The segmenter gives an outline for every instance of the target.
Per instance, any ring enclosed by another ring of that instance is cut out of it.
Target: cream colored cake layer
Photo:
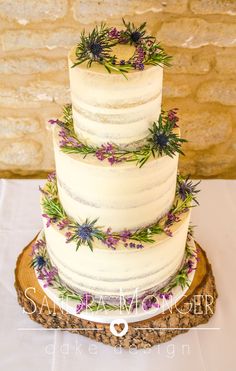
[[[162,89],[163,69],[158,66],[145,66],[144,71],[139,71],[131,70],[127,75],[127,80],[121,73],[108,73],[103,66],[94,63],[90,69],[84,64],[71,68],[75,60],[75,49],[74,47],[69,55],[69,67],[70,85],[74,125],[75,130],[78,135],[89,143],[100,144],[111,142],[118,144],[126,144],[141,140],[147,136],[148,130],[152,125],[153,121],[158,119],[161,109]],[[119,49],[115,54],[125,55],[133,53],[132,47],[125,45],[121,45],[122,53]]]
[[[119,231],[125,229],[135,229],[149,224],[157,220],[171,208],[175,195],[178,158],[178,154],[173,158],[165,156],[149,160],[141,169],[134,163],[125,162],[111,166],[106,160],[102,162],[92,156],[85,158],[77,154],[67,154],[62,152],[58,144],[58,129],[54,129],[54,146],[58,186],[59,198],[67,214],[79,222],[84,222],[86,218],[93,219],[99,218],[98,223],[105,228],[111,227],[115,231]]]
[[[163,234],[156,237],[155,243],[145,245],[143,249],[132,249],[122,246],[118,246],[117,250],[111,250],[100,242],[96,242],[93,253],[88,246],[81,245],[77,252],[75,242],[66,243],[64,234],[53,225],[48,228],[44,227],[46,238],[48,252],[53,264],[57,266],[59,274],[65,283],[77,290],[89,292],[94,295],[119,295],[121,289],[124,295],[133,295],[136,289],[141,293],[168,281],[171,276],[176,273],[182,263],[185,248],[190,212],[188,212],[182,215],[182,220],[173,227],[173,238]]]

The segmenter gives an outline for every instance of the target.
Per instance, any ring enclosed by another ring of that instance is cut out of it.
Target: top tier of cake
[[[104,67],[95,62],[91,68],[87,68],[87,64],[84,63],[74,68],[72,67],[76,59],[75,48],[72,48],[69,57],[69,69],[71,96],[75,131],[79,137],[88,143],[98,145],[106,143],[124,144],[128,144],[142,140],[148,135],[148,130],[152,125],[153,121],[158,119],[161,109],[163,71],[162,67],[156,66],[146,66],[143,71],[131,70],[126,79],[121,73],[108,73]],[[129,45],[119,45],[114,48],[115,55],[125,58],[133,54],[133,47]]]

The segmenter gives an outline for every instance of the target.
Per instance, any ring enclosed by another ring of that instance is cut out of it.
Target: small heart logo
[[[118,337],[121,337],[125,335],[128,331],[128,324],[126,320],[122,319],[114,319],[110,324],[110,330],[112,334]],[[117,326],[122,325],[123,329],[119,332],[117,330],[115,326],[119,325]]]

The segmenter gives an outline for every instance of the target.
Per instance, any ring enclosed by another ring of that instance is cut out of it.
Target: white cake
[[[190,212],[188,208],[178,215],[174,221],[168,224],[169,211],[175,210],[174,203],[179,202],[176,193],[176,184],[178,161],[178,152],[171,156],[166,154],[150,156],[142,168],[134,161],[122,161],[112,165],[107,161],[99,161],[97,157],[92,155],[84,156],[69,150],[62,150],[60,128],[54,127],[53,132],[58,194],[50,198],[58,198],[63,210],[62,223],[64,216],[77,225],[77,229],[95,219],[98,227],[107,238],[92,238],[93,252],[88,246],[85,239],[78,246],[78,239],[69,238],[71,234],[67,222],[66,226],[58,227],[58,220],[45,216],[45,207],[43,201],[44,229],[49,257],[53,266],[57,267],[59,276],[64,284],[78,293],[90,293],[96,298],[101,296],[110,297],[111,303],[121,292],[126,296],[132,296],[136,289],[141,296],[146,292],[159,290],[170,281],[178,271],[183,263],[190,216]],[[102,64],[94,63],[89,69],[85,63],[75,66],[76,58],[76,46],[69,53],[70,83],[74,131],[80,141],[88,145],[97,147],[111,143],[122,148],[140,148],[150,133],[154,121],[158,120],[161,110],[162,84],[163,68],[157,65],[145,67],[144,71],[135,69],[127,73],[127,79],[120,73],[108,73]],[[136,243],[134,238],[121,238],[125,230],[133,236],[144,228],[147,236],[153,225],[160,222],[162,233],[152,234],[152,242],[142,239]],[[113,240],[119,235],[119,241],[110,246],[107,242],[111,233]],[[129,56],[131,46],[122,45],[121,51]],[[42,197],[48,194],[45,190]],[[178,135],[180,129],[175,129]]]

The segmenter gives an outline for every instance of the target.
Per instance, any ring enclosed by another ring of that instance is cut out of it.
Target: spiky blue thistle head
[[[46,262],[46,261],[43,256],[39,255],[36,257],[36,264],[39,269],[41,269],[45,266]]]
[[[88,48],[91,53],[92,53],[93,57],[98,58],[101,54],[103,50],[103,48],[101,44],[97,42],[94,42],[90,44]]]
[[[131,40],[135,43],[137,43],[140,39],[142,35],[139,31],[135,31],[131,33],[130,36]]]
[[[168,144],[169,142],[169,138],[167,134],[163,133],[155,133],[153,137],[153,141],[155,146],[161,148],[161,149],[165,148]]]
[[[200,182],[194,184],[191,180],[190,181],[188,176],[185,180],[179,179],[178,178],[177,187],[177,192],[179,196],[183,201],[190,195],[194,196],[193,197],[193,201],[194,199],[196,203],[198,203],[195,196],[199,191],[197,188],[197,187]]]
[[[77,233],[78,237],[85,241],[89,241],[92,237],[93,233],[93,229],[91,225],[87,223],[85,223],[83,224],[78,226]]]

